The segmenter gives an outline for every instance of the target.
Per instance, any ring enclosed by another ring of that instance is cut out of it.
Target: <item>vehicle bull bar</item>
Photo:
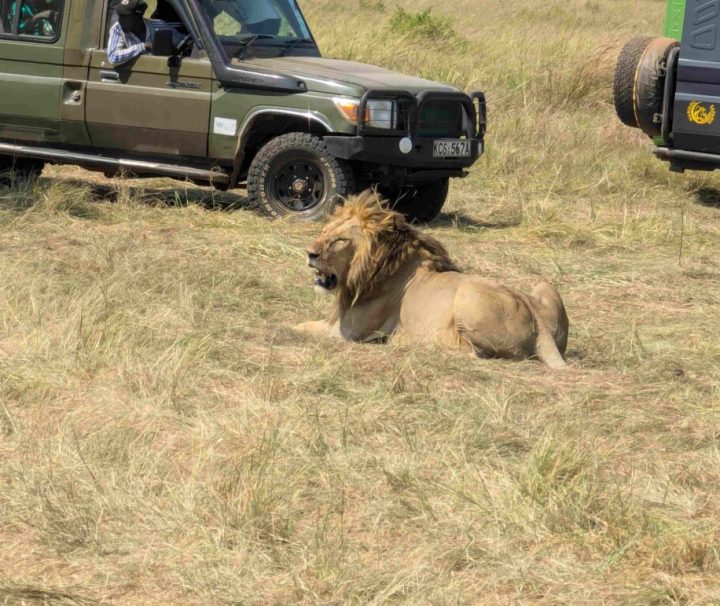
[[[357,128],[357,136],[385,136],[389,137],[406,136],[414,140],[418,136],[422,111],[428,103],[440,101],[451,101],[460,103],[465,110],[468,121],[465,130],[465,136],[469,139],[483,140],[487,127],[487,112],[485,95],[481,92],[474,92],[469,95],[462,92],[442,91],[423,91],[416,95],[404,90],[372,90],[367,91],[362,98],[358,109]],[[395,102],[392,109],[391,124],[395,122],[397,110],[406,114],[403,128],[381,128],[368,126],[366,120],[368,109],[368,103],[372,100],[390,100]]]

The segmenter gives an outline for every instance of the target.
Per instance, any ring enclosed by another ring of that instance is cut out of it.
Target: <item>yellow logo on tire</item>
[[[693,101],[688,105],[687,115],[690,122],[700,125],[710,125],[715,121],[716,115],[716,108],[713,103],[708,110],[701,102]]]

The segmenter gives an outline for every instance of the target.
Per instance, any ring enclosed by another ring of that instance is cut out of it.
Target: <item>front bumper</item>
[[[337,158],[350,161],[358,161],[416,169],[439,170],[461,170],[472,166],[483,152],[483,141],[476,139],[470,139],[471,153],[469,157],[457,158],[433,158],[433,151],[434,139],[419,139],[413,140],[413,149],[408,153],[403,153],[400,148],[401,137],[345,136],[326,136],[324,140],[330,153]]]

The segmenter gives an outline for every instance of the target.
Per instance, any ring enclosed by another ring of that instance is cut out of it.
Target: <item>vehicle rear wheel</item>
[[[353,192],[353,179],[351,169],[329,153],[322,139],[306,133],[290,133],[274,139],[261,148],[250,165],[247,180],[247,188],[250,201],[256,203],[267,214],[273,217],[294,216],[306,220],[322,220],[333,211],[338,200]]]
[[[405,215],[408,221],[414,223],[429,223],[439,215],[447,199],[449,192],[449,177],[432,182],[396,190],[380,189],[380,193],[387,198],[391,208]]]
[[[659,135],[661,131],[661,125],[655,121],[655,115],[664,112],[662,107],[665,81],[665,69],[670,51],[678,46],[678,42],[670,38],[655,38],[639,37],[631,40],[625,45],[619,56],[615,71],[613,87],[615,108],[618,116],[623,123],[629,126],[639,128],[652,137]]]
[[[17,182],[27,180],[33,180],[39,176],[44,166],[44,162],[40,160],[29,158],[19,158],[12,156],[0,155],[0,183],[6,185],[11,185]]]

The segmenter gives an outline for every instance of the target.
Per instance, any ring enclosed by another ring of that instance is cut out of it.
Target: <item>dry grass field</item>
[[[632,35],[660,32],[664,2],[660,0],[457,0],[436,5],[428,0],[302,0],[326,55],[370,62],[488,93],[490,113],[488,151],[467,180],[455,183],[445,214],[427,230],[444,242],[463,267],[526,289],[547,278],[563,292],[572,322],[568,372],[553,373],[535,362],[482,361],[430,348],[316,342],[289,332],[290,325],[320,316],[327,302],[315,298],[303,251],[318,226],[268,221],[244,203],[242,192],[221,195],[169,181],[107,181],[79,170],[48,167],[39,182],[0,188],[0,604],[235,605],[336,604],[556,604],[720,605],[720,176],[702,173],[672,174],[650,155],[650,141],[618,123],[611,107],[610,80],[618,48]],[[431,18],[413,16],[433,4]]]

